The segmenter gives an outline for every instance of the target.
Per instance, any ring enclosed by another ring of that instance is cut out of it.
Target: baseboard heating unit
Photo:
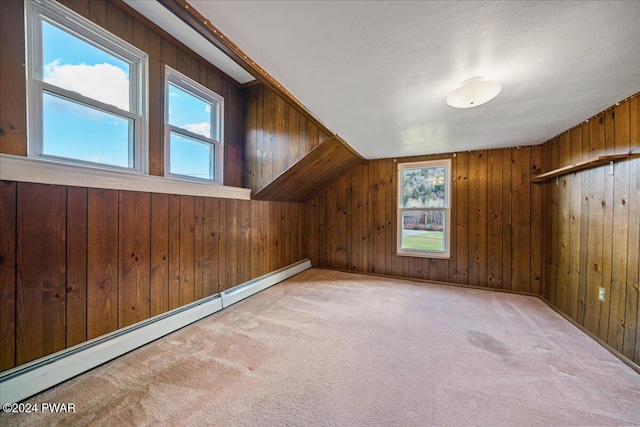
[[[291,277],[311,267],[311,262],[307,259],[227,290],[220,294],[214,295],[94,339],[34,361],[3,372],[0,376],[0,404],[18,402],[78,375],[210,315],[239,301]]]

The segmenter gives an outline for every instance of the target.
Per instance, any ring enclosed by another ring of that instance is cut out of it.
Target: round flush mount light
[[[463,82],[461,86],[452,92],[446,99],[448,105],[457,108],[472,108],[483,104],[493,99],[500,93],[501,89],[500,84],[494,81],[487,80],[482,77],[474,77]]]

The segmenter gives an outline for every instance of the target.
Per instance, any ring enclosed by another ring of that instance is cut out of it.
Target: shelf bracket
[[[612,161],[610,161],[610,171],[609,175],[612,176],[614,175],[614,162]]]

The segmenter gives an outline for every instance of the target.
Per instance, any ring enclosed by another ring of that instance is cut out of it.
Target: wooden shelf
[[[595,167],[613,162],[624,160],[632,156],[632,154],[627,154],[605,155],[573,164],[547,172],[538,175],[532,178],[531,182],[539,183],[555,177]]]

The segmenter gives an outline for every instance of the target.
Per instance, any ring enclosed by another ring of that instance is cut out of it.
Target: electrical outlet
[[[601,287],[599,287],[599,300],[603,302],[605,301],[605,288]]]

